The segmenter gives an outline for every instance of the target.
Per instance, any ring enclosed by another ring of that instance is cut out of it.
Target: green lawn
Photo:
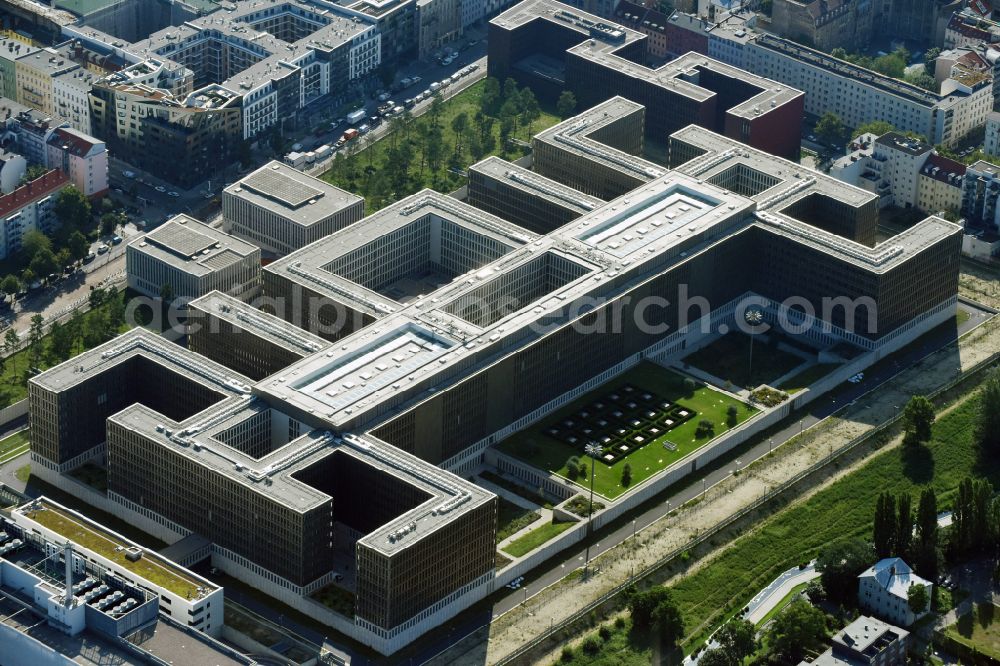
[[[523,508],[502,498],[499,498],[498,517],[498,526],[496,538],[497,544],[542,517],[538,512]]]
[[[551,522],[533,530],[513,541],[503,548],[502,551],[516,558],[523,556],[577,524],[573,522]]]
[[[780,384],[777,388],[791,394],[799,392],[807,388],[833,371],[841,365],[837,363],[822,363],[813,365],[789,378]]]
[[[771,383],[803,363],[803,359],[796,355],[780,350],[775,346],[767,343],[759,337],[753,341],[752,377],[749,377],[751,336],[740,333],[729,333],[684,358],[684,362],[739,387],[748,387]]]
[[[336,159],[322,178],[340,187],[365,197],[368,214],[426,187],[446,194],[466,184],[466,178],[456,171],[462,171],[470,165],[490,155],[518,158],[524,154],[521,148],[505,153],[499,141],[501,123],[495,119],[489,131],[477,125],[475,118],[480,109],[485,82],[481,81],[442,103],[439,125],[442,129],[440,141],[436,142],[440,150],[440,162],[433,170],[428,163],[428,129],[432,118],[429,111],[412,120],[409,126],[389,133],[370,146],[362,139],[356,154]],[[522,141],[528,140],[531,135],[560,122],[559,118],[543,106],[540,118],[527,126],[518,126],[513,136]],[[458,141],[452,127],[453,119],[464,113],[468,121],[468,128]],[[404,162],[409,165],[404,174],[393,167]],[[488,135],[486,142],[479,138]]]
[[[959,642],[972,648],[977,652],[995,659],[1000,659],[1000,610],[993,603],[977,603],[973,611],[960,616],[956,624],[948,627],[944,632],[949,636]]]
[[[25,429],[9,436],[0,441],[0,461],[10,456],[16,455],[15,452],[24,449],[29,443],[28,429]]]
[[[30,463],[19,468],[15,472],[15,477],[22,482],[27,483],[30,477],[31,469]]]
[[[699,420],[706,419],[715,423],[714,435],[719,436],[731,428],[727,423],[727,407],[737,405],[737,424],[755,415],[758,410],[706,385],[697,383],[693,394],[687,396],[683,376],[652,363],[643,363],[564,408],[539,424],[511,436],[499,445],[502,451],[542,469],[568,478],[567,461],[576,455],[589,466],[592,461],[582,453],[583,442],[573,445],[547,435],[547,430],[579,412],[586,406],[605,398],[627,384],[656,394],[693,412],[693,417],[639,448],[634,449],[625,457],[610,465],[598,461],[594,466],[594,491],[612,500],[712,440],[710,436],[697,437],[696,433]],[[631,466],[632,480],[628,487],[622,486],[622,473],[625,463]],[[589,487],[589,477],[576,480],[582,487]],[[669,450],[662,445],[669,440],[677,450]]]
[[[756,593],[789,567],[810,559],[826,544],[839,538],[855,535],[868,537],[871,531],[875,499],[880,492],[898,493],[909,492],[915,501],[922,487],[933,486],[938,493],[939,506],[948,506],[960,480],[967,475],[985,475],[996,484],[1000,478],[1000,461],[997,457],[981,458],[972,436],[972,420],[978,399],[973,396],[934,423],[932,440],[927,446],[903,450],[894,449],[872,456],[865,465],[817,493],[806,501],[781,512],[763,523],[751,533],[723,551],[709,565],[682,579],[673,588],[686,619],[689,645],[696,645],[722,620],[741,607]]]

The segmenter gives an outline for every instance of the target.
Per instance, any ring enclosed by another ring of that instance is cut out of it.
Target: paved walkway
[[[795,567],[784,572],[750,601],[748,605],[749,611],[745,617],[749,621],[756,625],[762,621],[796,586],[809,582],[819,577],[820,573],[815,568],[815,562],[811,562],[804,568]]]

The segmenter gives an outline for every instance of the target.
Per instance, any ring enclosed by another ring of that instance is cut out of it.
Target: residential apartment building
[[[825,0],[774,0],[771,12],[771,31],[780,36],[828,52],[835,48],[843,48],[850,52],[865,51],[872,40],[874,26],[879,18],[877,4],[868,0],[839,0],[832,2]]]
[[[645,117],[646,136],[661,144],[672,133],[690,124],[697,124],[773,154],[790,158],[799,155],[801,121],[805,102],[803,92],[691,52],[654,70],[644,66],[648,38],[643,34],[552,0],[527,0],[490,21],[488,69],[490,76],[503,80],[510,76],[553,99],[565,88],[573,91],[582,110],[618,95],[658,111]]]
[[[706,19],[676,11],[668,15],[656,10],[625,0],[618,3],[614,16],[616,20],[625,26],[647,36],[647,55],[653,59],[661,61],[678,57],[689,52],[708,53],[708,38],[705,28],[709,25]]]
[[[993,84],[991,74],[973,73],[944,81],[939,94],[870,71],[816,50],[768,34],[759,34],[751,41],[744,54],[746,68],[758,75],[779,81],[805,91],[805,112],[818,116],[834,108],[845,124],[851,127],[878,120],[887,122],[898,130],[920,134],[933,144],[953,145],[973,130],[983,125],[993,106]]]
[[[916,207],[927,214],[947,214],[948,219],[959,219],[960,215],[965,175],[967,171],[966,165],[935,153],[929,156],[920,171],[918,178],[917,198]]]
[[[31,55],[38,51],[37,47],[30,46],[17,39],[3,38],[0,42],[0,96],[13,100],[18,100],[18,87],[16,62],[20,57]]]
[[[4,194],[8,194],[21,184],[21,179],[25,174],[28,166],[27,161],[24,157],[15,153],[4,151],[0,151],[0,193]]]
[[[48,136],[45,165],[50,168],[58,168],[65,174],[73,185],[88,197],[99,197],[105,194],[109,187],[108,172],[109,156],[105,143],[76,129],[68,128],[55,128]]]
[[[415,0],[416,7],[415,20],[417,24],[417,56],[422,59],[428,59],[444,45],[453,41],[463,35],[463,27],[460,0]]]
[[[846,155],[838,159],[831,165],[830,174],[834,177],[872,192],[880,197],[880,207],[897,206],[905,209],[917,204],[918,176],[927,159],[933,152],[932,146],[916,139],[912,139],[894,132],[890,132],[880,137],[870,134],[864,134],[853,140]]]
[[[90,100],[91,119],[94,136],[106,143],[110,151],[121,159],[182,187],[189,188],[213,176],[233,161],[237,144],[242,138],[243,118],[239,95],[217,85],[209,85],[178,100],[161,88],[132,82],[132,67],[95,82]]]
[[[58,193],[69,184],[68,178],[59,170],[53,170],[16,188],[11,193],[0,196],[0,219],[2,226],[0,233],[0,260],[19,251],[24,234],[34,229],[48,235],[54,232],[60,223],[54,211]]]
[[[861,616],[833,635],[832,647],[810,661],[800,662],[800,666],[810,665],[815,666],[903,666],[908,662],[909,632],[869,616]]]
[[[303,247],[361,219],[365,212],[364,199],[277,161],[272,161],[227,187],[222,192],[223,230],[256,245],[269,254],[281,256]]]
[[[1000,197],[1000,166],[984,160],[980,160],[967,167],[963,184],[961,207],[962,216],[966,218],[968,226],[975,227],[983,227],[996,231],[1000,230],[1000,207],[997,202]]]
[[[988,155],[993,156],[1000,156],[1000,112],[992,111],[987,116],[985,126],[983,151]]]
[[[183,302],[204,296],[215,289],[245,301],[249,301],[259,293],[260,279],[260,249],[255,246],[213,228],[185,215],[178,215],[151,232],[130,242],[126,248],[126,268],[129,287],[151,298],[159,298],[165,293]]]
[[[56,48],[48,47],[21,55],[15,61],[15,68],[17,84],[17,93],[16,100],[20,103],[49,115],[56,115],[54,88],[54,79],[60,75],[80,69],[80,65],[69,59],[67,55]]]
[[[943,46],[947,49],[952,49],[960,47],[975,47],[980,45],[1000,42],[1000,25],[993,21],[980,15],[968,7],[962,10],[954,12],[947,24],[944,34]]]
[[[66,119],[73,128],[85,134],[91,134],[90,111],[90,95],[93,84],[100,76],[87,69],[81,67],[75,70],[64,72],[53,77],[53,106],[52,113]]]
[[[898,626],[908,627],[930,611],[933,584],[917,575],[901,558],[893,557],[881,560],[859,575],[858,601],[861,608],[870,612],[879,618]],[[908,602],[908,590],[915,585],[924,586],[927,590],[927,608],[914,613]]]

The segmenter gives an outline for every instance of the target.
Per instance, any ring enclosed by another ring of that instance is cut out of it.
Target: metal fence
[[[762,497],[703,532],[684,545],[670,552],[629,579],[613,588],[563,620],[555,624],[508,655],[499,660],[497,664],[529,663],[528,655],[557,633],[569,629],[599,608],[613,600],[635,584],[652,575],[687,551],[691,551],[791,489],[808,477],[882,433],[892,429],[903,416],[898,413],[892,418],[850,441],[763,495]],[[978,375],[997,363],[1000,358],[1000,352],[996,352],[947,383],[931,392],[928,397],[933,399]]]

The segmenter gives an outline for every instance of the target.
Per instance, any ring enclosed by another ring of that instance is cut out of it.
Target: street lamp
[[[595,467],[597,463],[597,456],[602,453],[602,448],[597,444],[592,442],[585,445],[585,453],[592,458],[591,467],[590,492],[590,499],[589,503],[587,531],[588,542],[586,548],[584,575],[586,577],[589,565],[589,555],[590,547],[589,538],[592,531],[593,498],[594,490],[594,481]]]
[[[761,324],[763,320],[763,314],[762,310],[754,308],[746,311],[744,314],[744,319],[750,326],[755,328]],[[753,389],[752,372],[752,359],[754,336],[753,328],[750,332],[750,349],[748,365],[748,373],[747,380],[750,385],[748,388]]]

